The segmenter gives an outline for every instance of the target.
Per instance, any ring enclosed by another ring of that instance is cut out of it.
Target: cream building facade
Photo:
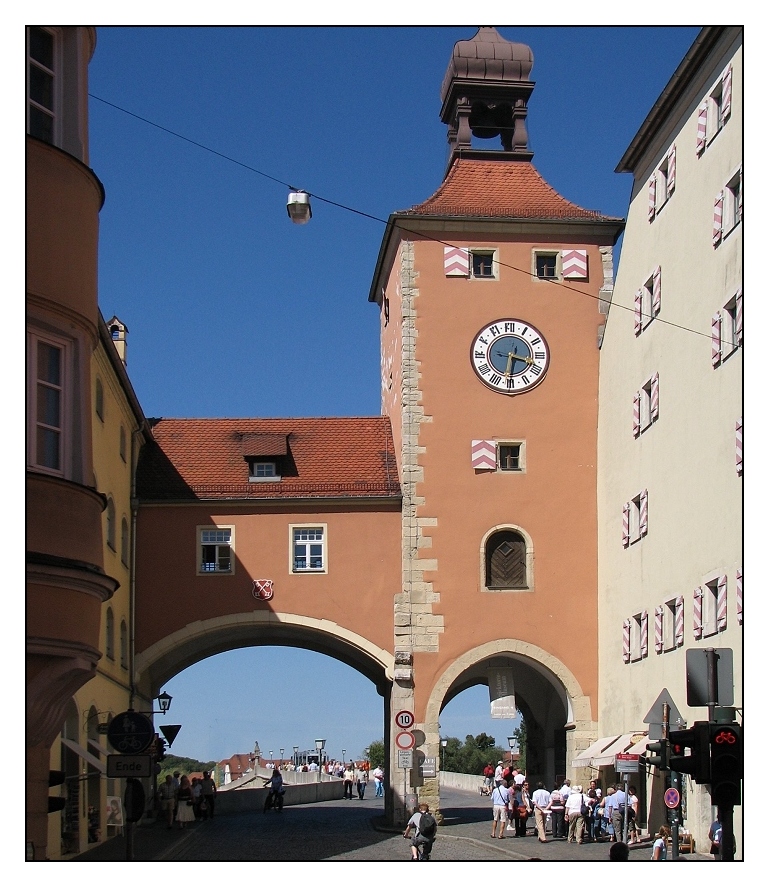
[[[616,170],[633,174],[633,188],[621,257],[601,349],[598,472],[599,546],[599,736],[607,736],[648,729],[642,721],[663,689],[667,689],[686,723],[708,719],[708,709],[687,707],[686,650],[727,647],[734,651],[734,704],[742,716],[742,409],[743,386],[742,301],[743,226],[742,221],[743,83],[742,29],[734,27],[707,27],[702,30],[638,132]],[[707,830],[715,815],[708,792],[685,776],[686,826],[693,832],[698,848],[707,848]],[[650,831],[664,822],[664,779],[654,770],[644,789]],[[742,807],[735,808],[735,833],[741,855]]]

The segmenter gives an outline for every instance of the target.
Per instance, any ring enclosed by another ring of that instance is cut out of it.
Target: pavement
[[[182,829],[168,829],[164,823],[135,827],[133,861],[285,861],[289,862],[326,861],[408,861],[410,857],[409,843],[403,839],[401,832],[385,822],[383,801],[372,795],[362,801],[341,799],[314,804],[287,807],[281,812],[251,812],[217,816],[212,820],[193,823]],[[538,842],[534,829],[529,827],[527,838],[515,838],[511,833],[503,840],[490,837],[491,807],[488,799],[467,791],[445,788],[440,799],[443,818],[430,861],[608,861],[609,842],[576,844],[550,839],[544,844]],[[127,860],[125,836],[119,836],[74,857],[70,861],[118,862]],[[651,841],[630,846],[630,861],[650,861]],[[712,861],[710,856],[699,854],[683,854],[681,861]]]

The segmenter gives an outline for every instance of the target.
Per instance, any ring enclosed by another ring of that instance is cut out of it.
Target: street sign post
[[[617,754],[615,757],[615,771],[618,773],[637,773],[639,769],[639,755],[631,754]]]
[[[415,738],[411,732],[402,731],[396,734],[395,741],[396,745],[399,751],[403,751],[413,749],[415,742]]]
[[[110,721],[107,736],[109,743],[116,752],[123,755],[140,755],[148,749],[154,739],[155,733],[152,723],[144,714],[129,710],[117,715]]]
[[[664,793],[664,802],[667,807],[672,810],[678,808],[680,801],[680,794],[676,788],[671,787]]]
[[[414,725],[415,721],[413,713],[406,710],[402,710],[397,713],[394,718],[396,726],[403,730],[408,730]]]
[[[410,769],[413,767],[413,751],[408,751],[398,750],[398,764],[399,768]]]
[[[436,757],[425,757],[420,767],[422,777],[436,777]]]

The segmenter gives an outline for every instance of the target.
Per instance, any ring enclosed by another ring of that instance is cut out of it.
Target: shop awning
[[[615,755],[623,753],[642,754],[646,747],[647,738],[644,731],[637,731],[616,736],[604,737],[593,744],[572,761],[572,767],[587,767],[598,768],[604,766],[613,766],[615,762]]]
[[[68,748],[73,751],[101,773],[106,773],[106,766],[97,758],[79,744],[69,739],[62,737],[61,742]]]

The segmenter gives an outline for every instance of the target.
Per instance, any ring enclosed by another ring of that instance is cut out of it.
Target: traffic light
[[[710,772],[711,768],[709,738],[709,722],[702,721],[693,723],[691,728],[685,730],[673,731],[669,735],[670,749],[669,767],[672,771],[689,774],[695,782],[702,784],[710,782]],[[691,754],[685,754],[688,748]]]
[[[709,746],[711,765],[711,798],[716,806],[741,804],[741,783],[743,771],[743,754],[740,724],[735,723],[709,723]]]
[[[661,740],[647,743],[645,756],[642,761],[648,766],[656,766],[659,771],[668,770],[669,746],[668,740],[662,738]]]
[[[63,809],[66,804],[66,797],[54,796],[48,796],[48,813],[57,812]],[[65,772],[58,770],[50,770],[48,782],[49,788],[63,784],[65,780]]]
[[[156,759],[157,761],[161,761],[165,759],[167,749],[167,745],[166,741],[162,738],[156,735],[155,743],[157,752]]]

